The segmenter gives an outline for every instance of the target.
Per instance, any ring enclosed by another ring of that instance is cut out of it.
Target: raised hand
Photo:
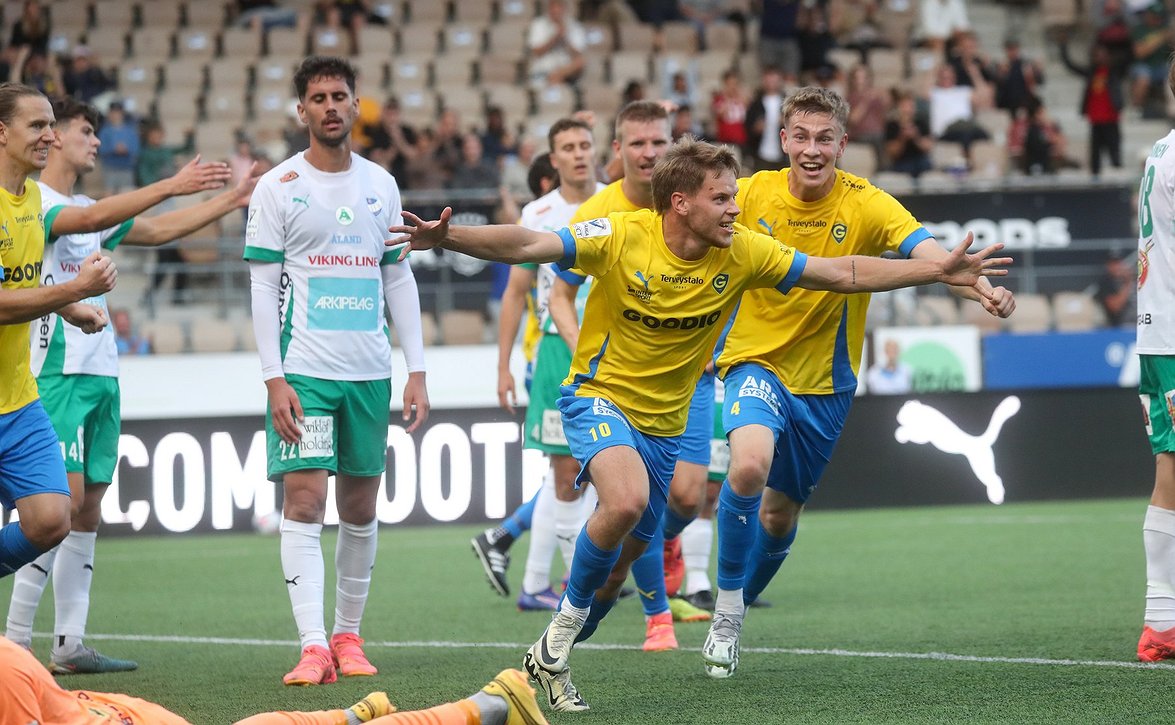
[[[108,319],[104,310],[100,306],[76,303],[63,308],[57,312],[66,322],[80,329],[87,334],[94,334],[107,327]]]
[[[218,189],[224,186],[231,178],[231,171],[228,165],[222,162],[202,162],[201,157],[198,153],[174,175],[170,180],[173,186],[172,195],[188,195],[204,191]]]
[[[996,243],[974,254],[967,253],[974,240],[973,233],[969,232],[965,238],[943,261],[941,282],[951,285],[972,286],[983,276],[1004,276],[1008,274],[1006,267],[1012,263],[1011,257],[991,257],[1004,248],[1004,244]],[[987,290],[980,290],[982,295],[990,300],[993,294]]]
[[[402,215],[406,223],[402,225],[394,225],[387,228],[390,233],[401,235],[385,241],[385,246],[392,247],[407,245],[401,254],[401,258],[410,250],[427,250],[441,245],[447,236],[449,227],[449,221],[452,215],[452,207],[446,207],[441,213],[437,220],[426,222],[411,212],[403,210]]]

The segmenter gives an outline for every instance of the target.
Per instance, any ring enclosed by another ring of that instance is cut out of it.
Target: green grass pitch
[[[791,557],[765,596],[776,606],[752,611],[744,628],[742,665],[733,679],[715,682],[703,675],[699,651],[707,626],[678,623],[679,652],[641,653],[644,625],[637,601],[621,602],[587,646],[578,646],[571,661],[575,682],[593,709],[585,714],[551,714],[553,723],[1041,723],[1175,722],[1175,665],[1139,666],[1133,655],[1141,625],[1145,580],[1141,528],[1146,501],[1131,500],[806,513]],[[363,635],[380,674],[316,688],[284,688],[280,679],[297,658],[296,637],[279,565],[277,536],[247,535],[99,539],[88,642],[111,655],[139,660],[137,673],[59,677],[64,687],[125,692],[162,703],[198,725],[228,723],[266,709],[325,709],[348,705],[371,690],[385,689],[402,710],[467,696],[504,667],[519,667],[523,650],[540,634],[547,616],[522,612],[490,590],[467,543],[476,527],[383,528]],[[48,592],[37,619],[35,650],[47,657],[53,617]],[[526,538],[513,549],[512,587],[520,585],[526,550]],[[12,579],[0,580],[0,602],[8,603]],[[332,577],[333,531],[323,536]]]

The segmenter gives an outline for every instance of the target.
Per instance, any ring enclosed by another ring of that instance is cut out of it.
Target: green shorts
[[[387,436],[390,416],[391,379],[364,381],[334,381],[298,375],[287,375],[286,379],[299,397],[304,417],[302,441],[294,444],[286,444],[274,430],[271,412],[267,405],[266,424],[268,476],[271,481],[280,482],[285,473],[298,470],[324,469],[333,474],[339,473],[359,477],[377,476],[385,471],[387,456]]]
[[[1143,408],[1147,433],[1153,453],[1175,452],[1175,356],[1142,354],[1140,358],[1140,375],[1139,392]]]
[[[37,381],[41,399],[56,432],[69,473],[83,473],[85,484],[108,484],[112,481],[118,458],[118,446],[121,424],[119,380],[115,377],[81,374],[43,376]]]
[[[563,431],[561,412],[557,406],[561,385],[568,375],[572,358],[571,352],[560,336],[556,334],[543,334],[537,349],[524,430],[524,448],[536,449],[551,455],[572,455]]]

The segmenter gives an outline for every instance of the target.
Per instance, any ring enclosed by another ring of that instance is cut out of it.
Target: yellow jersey
[[[771,290],[750,291],[744,296],[731,325],[715,352],[720,376],[737,363],[752,362],[773,371],[785,387],[794,394],[824,394],[855,390],[864,340],[866,312],[871,295],[795,289],[784,300]],[[779,171],[763,171],[739,180],[737,202],[741,210],[737,221],[811,256],[829,257],[856,255],[878,256],[889,250],[907,258],[915,246],[932,236],[898,201],[863,178],[838,170],[833,190],[821,200],[805,203],[789,193],[787,168]]]
[[[542,329],[537,311],[537,286],[533,281],[526,297],[526,318],[522,341],[522,351],[525,359],[529,364],[534,361],[540,339],[542,335]],[[523,263],[518,266],[537,273],[539,264],[529,263]]]
[[[5,289],[25,289],[38,287],[40,283],[45,239],[40,190],[34,181],[26,179],[22,195],[16,196],[0,188],[0,271],[3,275],[0,284]],[[0,381],[0,414],[6,414],[22,408],[37,399],[38,393],[35,381],[30,369],[30,335],[29,322],[10,325],[0,325]]]
[[[788,246],[737,224],[730,248],[712,248],[700,260],[688,261],[677,257],[665,243],[661,216],[647,209],[578,222],[559,232],[566,250],[560,268],[574,267],[595,278],[587,300],[577,347],[566,384],[580,397],[604,397],[620,407],[634,427],[646,434],[667,437],[683,433],[693,392],[716,340],[745,289],[766,287],[788,292],[801,275],[808,257]]]

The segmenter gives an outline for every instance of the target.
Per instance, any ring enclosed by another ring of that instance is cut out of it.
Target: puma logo
[[[740,523],[744,525],[744,526],[748,524],[747,516],[743,515],[737,515],[736,518],[738,519]]]
[[[1005,489],[1001,477],[996,473],[993,447],[1005,422],[1020,410],[1021,402],[1017,396],[1009,396],[999,403],[993,412],[991,420],[985,432],[978,436],[971,435],[963,431],[940,411],[916,400],[906,401],[897,414],[898,427],[895,432],[895,438],[900,443],[930,444],[944,453],[964,455],[978,480],[985,486],[989,501],[997,505],[1004,501]]]
[[[774,225],[769,225],[762,217],[757,220],[758,225],[759,225],[765,229],[768,235],[773,235],[773,231]]]
[[[297,575],[292,579],[286,579],[285,581],[287,585],[293,586],[297,586],[298,580],[301,575]]]
[[[645,291],[649,291],[649,283],[650,279],[644,276],[643,272],[639,271],[636,271],[634,276],[643,284]]]

